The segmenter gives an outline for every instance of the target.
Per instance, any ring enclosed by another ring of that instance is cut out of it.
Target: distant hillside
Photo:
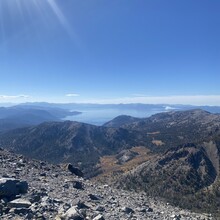
[[[174,111],[163,113],[156,114],[146,119],[123,126],[122,127],[129,130],[135,130],[143,139],[143,141],[148,148],[155,152],[163,152],[166,150],[176,146],[182,145],[186,143],[197,143],[197,142],[215,134],[220,132],[220,114],[213,114],[203,110],[195,109],[196,110],[178,111]]]
[[[108,122],[103,125],[103,126],[108,127],[119,127],[129,124],[140,121],[142,120],[139,118],[134,117],[126,115],[121,115]]]
[[[74,111],[71,109],[60,107],[54,106],[49,104],[48,106],[35,105],[30,103],[31,104],[20,104],[16,106],[15,106],[11,108],[20,109],[22,111],[33,109],[34,110],[41,110],[49,112],[49,113],[55,117],[59,118],[60,119],[64,118],[68,116],[72,116],[75,115],[80,114],[82,113],[78,111]]]
[[[124,149],[129,149],[135,146],[144,146],[156,153],[162,153],[173,147],[188,143],[196,143],[213,135],[219,133],[220,116],[200,110],[189,110],[191,111],[178,112],[160,113],[145,119],[136,120],[130,124],[130,117],[121,117],[129,119],[127,124],[125,119],[122,126],[118,128],[99,126],[95,126],[87,124],[67,121],[65,122],[51,122],[28,128],[20,129],[5,133],[0,136],[0,146],[7,148],[34,158],[47,160],[54,163],[58,163],[64,161],[68,161],[75,164],[80,163],[85,168],[91,167],[91,164],[95,165],[103,155],[110,155],[118,153]],[[112,120],[117,121],[118,119]]]
[[[6,148],[33,158],[45,160],[55,163],[66,162],[70,162],[76,165],[81,165],[83,168],[90,169],[98,162],[100,156],[117,153],[121,150],[135,145],[136,138],[135,133],[122,128],[118,129],[101,127],[76,122],[66,121],[64,122],[49,122],[33,127],[14,130],[6,133],[0,136],[0,146]]]
[[[50,121],[59,121],[66,116],[70,115],[81,114],[78,112],[71,112],[67,110],[55,108],[43,108],[35,106],[27,106],[23,107],[19,106],[14,106],[12,107],[1,107],[0,110],[0,132],[4,132],[13,129],[25,127],[39,124],[43,122]]]

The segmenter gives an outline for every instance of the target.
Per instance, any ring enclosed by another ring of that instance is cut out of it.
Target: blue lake
[[[149,109],[145,111],[143,110],[128,109],[108,108],[103,109],[97,108],[96,109],[93,108],[89,109],[74,109],[74,111],[79,111],[83,113],[78,115],[73,116],[69,116],[64,119],[66,120],[77,121],[91,124],[96,125],[102,125],[107,122],[120,115],[128,115],[141,118],[150,116],[157,113],[161,112],[161,109],[151,109],[149,112]]]

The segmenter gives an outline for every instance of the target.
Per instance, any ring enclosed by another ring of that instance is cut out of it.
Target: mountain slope
[[[33,125],[35,125],[48,121],[61,121],[61,119],[69,115],[72,115],[79,114],[79,112],[71,112],[67,110],[64,109],[40,107],[36,106],[14,106],[12,107],[7,107],[9,108],[1,107],[0,110],[0,132],[4,132],[13,129],[25,127]]]
[[[187,143],[195,143],[212,136],[220,132],[219,128],[220,124],[220,115],[210,113],[200,110],[191,110],[183,112],[173,112],[157,114],[145,119],[139,119],[134,122],[130,123],[134,119],[123,115],[123,122],[121,127],[117,128],[98,126],[75,122],[65,121],[67,122],[54,122],[46,123],[33,127],[21,129],[5,133],[0,136],[0,146],[37,158],[48,160],[51,162],[70,161],[73,163],[83,162],[83,166],[87,167],[84,163],[96,163],[102,155],[109,155],[117,153],[124,149],[128,149],[137,146],[145,146],[153,152],[157,153],[164,152],[168,149]],[[112,121],[118,121],[119,117]],[[126,123],[125,117],[128,119],[128,123]]]
[[[92,174],[91,169],[93,170],[99,162],[100,158],[106,155],[113,155],[118,153],[125,149],[129,149],[136,146],[144,146],[151,150],[154,154],[160,154],[166,152],[168,149],[190,143],[198,143],[202,141],[212,139],[213,135],[218,135],[220,132],[219,128],[220,124],[220,115],[216,114],[212,114],[201,110],[189,110],[191,111],[160,113],[145,119],[139,119],[134,122],[130,123],[131,118],[126,116],[128,123],[124,119],[122,127],[116,128],[90,125],[82,123],[66,121],[67,122],[56,122],[44,123],[37,126],[11,131],[4,134],[0,135],[0,146],[28,156],[49,161],[54,163],[65,162],[70,162],[74,164],[78,164]],[[212,148],[209,153],[212,154]]]
[[[134,117],[126,115],[121,115],[108,122],[103,125],[103,126],[108,127],[117,127],[115,128],[120,127],[125,126],[125,125],[140,121],[142,120],[139,118]]]
[[[64,122],[52,122],[44,123],[38,126],[16,130],[7,133],[2,135],[0,141],[0,146],[4,147],[33,158],[46,160],[54,163],[65,162],[71,162],[75,164],[81,163],[83,167],[89,168],[93,165],[97,163],[101,155],[113,154],[123,149],[128,148],[135,143],[135,137],[133,133],[122,128],[118,129],[101,127],[76,122],[66,121]]]
[[[194,110],[182,111],[178,111],[163,113],[156,114],[148,118],[142,120],[138,122],[136,122],[122,126],[122,128],[125,128],[129,130],[134,130],[141,135],[146,146],[155,152],[163,152],[170,148],[188,143],[196,143],[208,137],[220,132],[220,114],[214,114],[198,109]]]
[[[220,188],[220,182],[219,173],[220,169],[219,165],[220,161],[220,142],[216,141],[211,141],[198,144],[188,144],[170,149],[161,156],[157,156],[126,173],[118,179],[118,186],[131,190],[132,189],[145,191],[148,195],[155,196],[159,196],[164,198],[173,204],[196,210],[209,210],[210,212],[220,214],[218,208],[220,204],[220,194],[218,193]]]
[[[5,117],[0,119],[0,132],[4,132],[10,130],[18,128],[27,127],[27,126],[36,125],[46,121],[57,121],[60,119],[52,115],[48,112],[43,110],[38,110],[28,109],[30,110],[20,111],[15,113],[14,111],[10,113]]]

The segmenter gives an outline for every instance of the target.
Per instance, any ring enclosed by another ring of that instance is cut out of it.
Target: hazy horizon
[[[31,104],[29,105],[33,104],[37,105],[38,104],[49,104],[54,105],[52,104],[62,105],[66,105],[70,104],[77,105],[153,105],[176,106],[197,106],[195,107],[201,106],[220,107],[220,104],[210,104],[202,103],[204,104],[199,104],[177,103],[169,103],[163,102],[153,103],[135,102],[128,102],[124,103],[120,102],[115,103],[107,102],[68,102],[56,102],[38,101],[28,101],[26,102],[0,102],[0,106],[3,107],[13,106],[17,105],[21,105],[25,104],[26,105]]]
[[[50,106],[52,107],[57,105],[58,107],[59,105],[62,106],[75,105],[88,107],[91,106],[134,106],[142,105],[145,106],[158,106],[173,110],[172,109],[174,106],[174,108],[181,107],[191,107],[206,107],[204,106],[211,107],[220,107],[220,105],[211,105],[205,104],[201,105],[191,104],[181,104],[157,103],[139,103],[141,102],[133,103],[101,103],[83,102],[45,102],[47,101],[39,102],[41,101],[37,102],[0,102],[0,107],[10,107],[17,106],[21,105],[32,106],[32,105],[37,107],[38,106]]]

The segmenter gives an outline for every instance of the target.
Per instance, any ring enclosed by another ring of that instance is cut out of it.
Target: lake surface
[[[89,109],[75,109],[72,111],[79,111],[83,113],[78,115],[73,116],[69,116],[64,119],[66,120],[77,121],[91,124],[96,125],[102,125],[107,122],[120,115],[129,115],[135,117],[143,118],[144,117],[148,117],[152,115],[157,113],[162,112],[161,109],[142,110],[132,109],[126,109],[110,108],[106,108],[102,109],[98,108],[93,108]]]
[[[73,116],[69,116],[63,119],[66,120],[77,121],[91,124],[96,125],[102,125],[107,122],[120,115],[129,115],[135,117],[141,118],[148,117],[154,114],[163,112],[174,111],[184,110],[197,109],[201,109],[214,113],[220,113],[220,107],[218,106],[201,106],[179,105],[172,105],[160,104],[156,105],[146,104],[123,104],[111,105],[107,105],[81,104],[73,104],[69,109],[68,107],[69,110],[82,112],[82,114],[77,115]]]

